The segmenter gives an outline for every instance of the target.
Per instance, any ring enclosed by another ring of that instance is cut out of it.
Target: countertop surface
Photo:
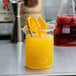
[[[10,41],[0,41],[0,76],[11,75],[16,76],[17,74],[17,76],[32,75],[59,75],[63,74],[63,75],[67,74],[68,75],[72,75],[72,74],[76,75],[76,47],[59,47],[55,46],[54,53],[54,63],[52,68],[43,70],[34,70],[28,69],[24,66],[26,66],[25,61],[25,43],[21,43],[15,44],[10,43]]]

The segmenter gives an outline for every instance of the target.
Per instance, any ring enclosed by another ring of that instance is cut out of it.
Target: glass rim
[[[43,29],[39,30],[35,29],[31,29],[31,31],[36,31],[34,30],[39,31],[49,32],[52,31],[53,33],[54,29]],[[24,27],[24,31],[30,31],[30,29],[25,29]]]
[[[31,29],[31,32],[32,31],[36,30],[39,31],[43,31],[47,32],[54,31],[56,29],[54,28],[48,28],[46,29]],[[29,31],[30,29],[26,26],[25,26],[22,28],[26,31]]]

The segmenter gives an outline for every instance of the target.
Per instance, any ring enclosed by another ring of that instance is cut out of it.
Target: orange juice
[[[40,36],[34,36],[32,37],[28,35],[26,37],[26,65],[28,68],[37,69],[41,69],[48,68],[52,67],[53,61],[53,50],[54,42],[53,44],[54,40],[54,36],[53,35],[49,35],[38,37]]]

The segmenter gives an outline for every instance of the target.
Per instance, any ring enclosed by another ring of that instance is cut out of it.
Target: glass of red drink
[[[61,4],[61,9],[59,10],[59,13],[57,17],[56,23],[57,22],[57,25],[55,30],[55,39],[54,39],[55,40],[55,45],[59,45],[59,46],[76,46],[76,14],[75,14],[75,0],[63,0],[62,4]],[[67,3],[69,4],[67,5]],[[67,7],[65,8],[65,6]],[[69,2],[68,1],[69,1]],[[67,6],[66,5],[67,5]]]

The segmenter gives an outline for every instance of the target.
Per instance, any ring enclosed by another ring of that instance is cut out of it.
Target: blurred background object
[[[39,16],[42,16],[42,0],[24,0],[24,3],[22,11],[21,20],[22,26],[25,26],[27,23],[27,17],[32,16],[36,18]]]
[[[9,0],[8,1],[4,0],[0,0],[0,39],[6,39],[4,38],[8,39],[11,38],[12,29],[13,25],[13,19],[14,19],[13,15],[12,6]]]
[[[43,0],[43,8],[44,6],[43,11],[44,9],[43,15],[44,13],[43,17],[44,15],[45,19],[47,22],[53,18],[55,18],[57,16],[58,10],[60,6],[61,0]]]
[[[21,30],[21,23],[20,19],[21,17],[21,13],[23,2],[13,1],[12,2],[13,10],[15,18],[13,27],[12,40],[13,43],[22,42],[24,41],[23,36],[23,34]]]

